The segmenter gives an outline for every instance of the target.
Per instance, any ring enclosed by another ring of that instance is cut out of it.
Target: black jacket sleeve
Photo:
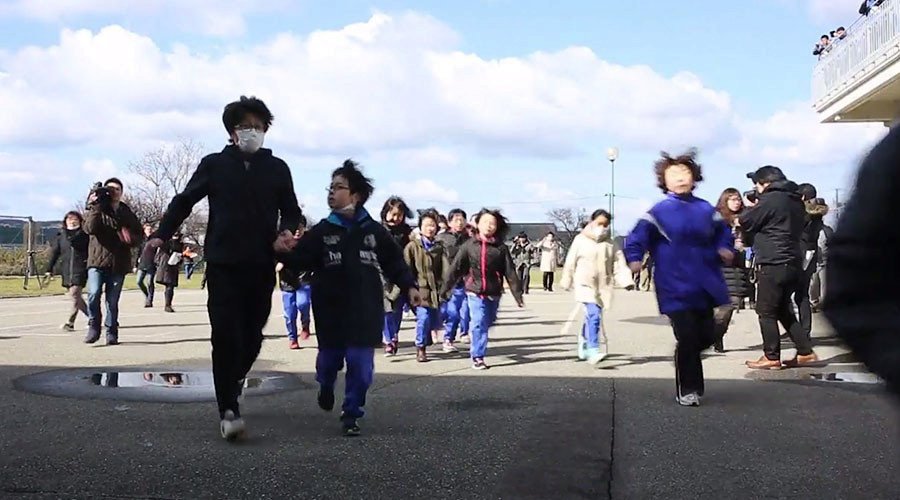
[[[299,206],[295,192],[291,173],[288,166],[284,164],[286,178],[282,185],[282,190],[278,201],[281,220],[280,223],[280,231],[289,231],[293,233],[298,228],[302,212]]]
[[[376,241],[377,257],[385,278],[390,282],[396,285],[405,293],[412,289],[417,287],[412,271],[404,258],[403,252],[400,248],[393,240],[387,231],[380,227],[375,233]]]
[[[183,191],[173,197],[164,215],[154,236],[167,242],[181,225],[190,215],[195,205],[209,194],[210,167],[208,161],[205,157],[199,165]]]
[[[854,193],[846,205],[838,226],[828,244],[828,256],[826,266],[827,281],[823,307],[826,317],[837,333],[869,369],[887,382],[891,390],[900,396],[900,289],[896,285],[900,275],[900,261],[896,258],[897,246],[900,241],[900,226],[886,221],[896,221],[900,213],[900,206],[895,202],[900,185],[900,128],[895,128],[872,151],[864,161],[858,173]]]
[[[521,303],[523,300],[523,295],[522,291],[514,263],[510,252],[507,246],[503,245],[501,248],[501,253],[504,259],[505,265],[505,276],[511,292],[516,299],[517,303]]]
[[[59,242],[59,238],[63,236],[59,233],[56,238],[54,238],[51,244],[51,253],[49,261],[46,270],[47,273],[52,273],[55,266],[60,256],[61,252],[61,248]]]
[[[283,263],[285,267],[296,273],[311,272],[317,271],[321,265],[322,261],[322,252],[324,251],[321,225],[317,225],[304,233],[293,250],[289,253],[284,254],[280,253],[276,254],[276,260]]]
[[[741,231],[752,239],[755,234],[759,232],[771,216],[771,203],[767,201],[765,197],[761,197],[758,204],[755,206],[743,211],[738,218]]]
[[[464,243],[459,250],[456,255],[450,266],[449,272],[447,274],[447,280],[442,288],[441,293],[443,295],[449,294],[451,290],[456,284],[470,269],[470,261],[469,257],[468,244]]]

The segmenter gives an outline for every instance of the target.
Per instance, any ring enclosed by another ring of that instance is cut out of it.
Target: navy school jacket
[[[724,248],[734,252],[733,236],[729,227],[711,204],[692,195],[684,196],[669,194],[667,198],[654,205],[638,222],[626,240],[625,257],[629,263],[642,261],[645,252],[649,251],[655,263],[654,281],[660,313],[667,314],[684,310],[705,309],[730,303],[729,293],[722,271],[722,262],[717,250]]]
[[[372,347],[381,346],[384,315],[382,274],[405,293],[416,287],[412,273],[403,258],[401,249],[382,225],[372,219],[366,210],[360,208],[352,221],[334,212],[306,232],[290,254],[278,256],[286,267],[298,272],[311,272],[311,297],[317,342],[320,348]]]

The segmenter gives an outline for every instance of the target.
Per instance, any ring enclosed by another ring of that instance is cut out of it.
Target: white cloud
[[[10,0],[4,5],[0,6],[0,15],[17,16],[50,23],[95,17],[105,17],[127,18],[139,23],[148,19],[163,19],[168,23],[175,24],[180,28],[215,36],[233,36],[243,34],[246,30],[245,17],[255,13],[267,13],[288,6],[286,0],[269,0],[264,4],[233,0],[79,0]]]
[[[102,182],[106,179],[117,174],[117,168],[114,162],[109,159],[89,159],[84,161],[81,167],[82,171],[92,176],[98,181]]]
[[[728,94],[706,88],[697,77],[686,73],[667,78],[644,66],[625,67],[600,60],[589,48],[576,47],[517,58],[487,59],[457,50],[458,37],[450,28],[427,16],[409,13],[396,16],[375,13],[367,22],[349,25],[339,30],[313,32],[307,38],[284,33],[260,45],[241,47],[223,56],[195,53],[182,45],[166,51],[149,38],[112,25],[97,32],[64,30],[57,46],[25,48],[0,57],[0,103],[9,118],[0,125],[0,144],[28,144],[38,147],[79,144],[126,148],[183,135],[194,136],[217,132],[222,105],[243,93],[263,96],[278,117],[269,142],[283,144],[298,154],[357,153],[388,149],[430,148],[434,142],[486,151],[562,157],[578,153],[581,141],[601,135],[615,135],[622,147],[644,147],[688,143],[714,147],[737,138]]]
[[[410,181],[399,181],[390,183],[387,190],[392,194],[398,195],[405,198],[411,206],[424,208],[427,204],[445,204],[459,202],[459,193],[455,190],[447,188],[430,179],[417,179]]]
[[[395,154],[395,158],[399,166],[406,169],[420,170],[425,169],[447,169],[455,167],[459,164],[460,160],[459,155],[455,152],[445,148],[435,147],[423,147],[425,148],[400,150]]]
[[[572,190],[552,187],[546,182],[528,182],[524,184],[524,189],[528,195],[528,201],[539,202],[547,202],[560,203],[569,200],[573,200],[573,203],[577,203],[577,201],[580,197]]]

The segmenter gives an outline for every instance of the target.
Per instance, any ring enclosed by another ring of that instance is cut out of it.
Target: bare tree
[[[559,240],[564,252],[567,251],[572,241],[581,229],[581,225],[587,218],[587,211],[583,208],[578,208],[566,207],[564,208],[555,208],[550,210],[546,213],[547,219],[551,222],[559,229]]]
[[[128,203],[142,222],[155,224],[161,220],[169,203],[175,194],[183,191],[198,165],[202,155],[202,145],[189,139],[180,139],[178,142],[164,145],[157,149],[146,153],[138,160],[130,162],[128,170],[138,178],[136,184],[128,188]],[[195,207],[191,215],[183,224],[182,231],[185,237],[200,242],[205,234],[208,217],[208,206],[205,200]]]

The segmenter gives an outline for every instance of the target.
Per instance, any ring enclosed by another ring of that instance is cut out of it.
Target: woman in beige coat
[[[574,290],[574,299],[585,305],[585,318],[583,327],[578,337],[578,358],[596,364],[603,360],[607,353],[607,339],[602,327],[602,313],[610,306],[615,279],[616,261],[624,258],[621,252],[616,249],[609,232],[611,217],[607,210],[597,209],[591,216],[591,220],[580,234],[575,237],[567,253],[560,285],[566,290]]]
[[[554,274],[558,265],[559,249],[559,244],[553,232],[549,232],[539,243],[539,248],[541,252],[540,270],[543,274],[543,290],[553,292]]]

